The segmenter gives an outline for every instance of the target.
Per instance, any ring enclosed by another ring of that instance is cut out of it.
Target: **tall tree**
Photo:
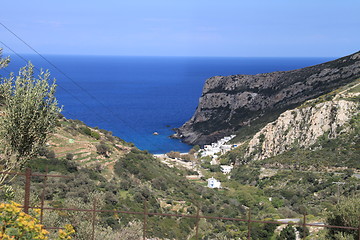
[[[47,71],[41,71],[38,77],[34,77],[34,66],[30,63],[26,66],[21,68],[17,76],[11,73],[9,77],[1,79],[0,86],[4,104],[0,120],[0,148],[2,153],[0,156],[0,166],[3,171],[9,171],[23,167],[26,162],[37,155],[39,147],[45,144],[50,133],[54,131],[56,120],[61,109],[59,108],[55,93],[56,88],[55,79],[50,84],[50,73]],[[0,177],[0,183],[4,181],[8,176],[4,175]]]
[[[7,67],[8,64],[10,60],[9,57],[5,58],[2,58],[2,51],[3,51],[0,47],[0,69]]]

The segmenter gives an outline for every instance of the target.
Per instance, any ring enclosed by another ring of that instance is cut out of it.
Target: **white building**
[[[212,188],[221,188],[221,182],[212,177],[207,180],[208,182],[208,183],[207,187]]]
[[[231,165],[220,165],[220,166],[222,173],[227,174],[229,174],[233,168],[233,166]]]

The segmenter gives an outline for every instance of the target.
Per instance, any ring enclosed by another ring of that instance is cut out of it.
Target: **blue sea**
[[[97,127],[111,131],[117,136],[129,142],[133,142],[138,148],[154,153],[163,153],[172,151],[187,152],[192,147],[169,137],[173,133],[172,128],[178,127],[191,118],[197,106],[204,82],[207,78],[218,75],[249,74],[255,74],[268,72],[290,70],[309,66],[328,61],[335,58],[268,58],[184,57],[144,57],[49,55],[44,56],[52,65],[38,55],[20,55],[27,60],[31,60],[38,69],[42,68],[50,70],[52,76],[56,78],[58,86],[57,95],[60,104],[64,106],[63,115],[68,118],[78,119],[93,127]],[[5,77],[9,71],[17,72],[20,66],[24,66],[25,62],[18,55],[10,55],[12,61],[7,71],[1,70],[0,74]],[[160,135],[153,135],[154,131]]]

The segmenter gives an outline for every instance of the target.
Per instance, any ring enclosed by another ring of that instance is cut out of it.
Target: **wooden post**
[[[251,238],[251,210],[249,207],[248,212],[248,234],[247,239],[250,240]]]
[[[45,175],[43,185],[43,189],[41,199],[40,217],[40,224],[42,224],[43,220],[44,205],[45,193],[47,185],[46,182],[47,184],[47,176],[48,172],[48,168],[46,165]]]
[[[303,239],[307,238],[306,237],[306,213],[304,213],[303,216]]]
[[[31,170],[30,168],[26,168],[25,179],[25,188],[24,205],[24,212],[28,214],[29,210],[30,200],[30,194],[31,176]]]
[[[92,240],[95,240],[95,229],[96,213],[96,200],[94,197],[93,204],[92,219]]]
[[[360,217],[359,215],[359,220],[358,233],[358,240],[360,240]]]
[[[199,211],[200,211],[198,207],[197,211],[196,220],[196,232],[195,239],[198,240],[199,239],[198,236],[199,220],[200,220],[199,215]]]
[[[143,231],[143,240],[146,240],[146,229],[147,225],[146,227],[147,223],[147,202],[148,201],[144,200],[144,216]]]

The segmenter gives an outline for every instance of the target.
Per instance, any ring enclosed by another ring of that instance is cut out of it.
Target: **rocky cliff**
[[[213,142],[222,137],[240,129],[244,126],[249,125],[255,120],[261,118],[267,114],[274,112],[282,112],[299,105],[305,101],[321,95],[346,84],[360,76],[360,52],[329,62],[297,70],[250,75],[217,76],[207,79],[197,108],[192,118],[175,131],[174,137],[180,138],[186,143],[203,145]]]
[[[347,124],[354,115],[359,113],[359,102],[343,100],[335,100],[313,104],[308,104],[308,106],[298,108],[286,111],[275,121],[268,124],[256,134],[249,142],[245,157],[251,157],[252,160],[259,160],[274,156],[290,150],[295,146],[299,148],[307,148],[315,144],[319,137],[324,135],[329,139],[334,138],[343,133],[348,132],[351,125]]]

